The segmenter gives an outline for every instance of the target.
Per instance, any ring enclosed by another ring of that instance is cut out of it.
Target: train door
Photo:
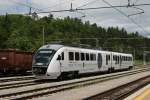
[[[58,67],[61,73],[62,72],[64,71],[66,67],[66,62],[67,64],[66,59],[66,54],[65,50],[63,51],[62,52],[58,54],[57,60],[58,61],[54,63],[56,64],[57,62],[58,65]]]
[[[98,65],[99,70],[102,66],[102,57],[101,53],[98,53],[98,60],[97,58],[98,64]]]

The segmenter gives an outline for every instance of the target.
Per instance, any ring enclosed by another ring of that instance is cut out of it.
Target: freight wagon
[[[8,50],[4,49],[6,50],[0,50],[0,73],[8,73],[6,74],[13,73],[24,73],[29,70],[31,70],[32,66],[32,57],[33,53],[31,52],[27,52],[19,50],[11,49],[6,49]]]

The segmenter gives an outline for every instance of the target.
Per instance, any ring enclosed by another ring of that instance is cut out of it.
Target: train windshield
[[[50,49],[42,49],[38,51],[34,57],[34,59],[33,64],[36,65],[42,65],[47,66],[50,62],[52,58],[55,53],[55,51]]]

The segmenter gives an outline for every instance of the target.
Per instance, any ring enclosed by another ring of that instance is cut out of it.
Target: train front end
[[[33,76],[34,74],[36,78],[39,79],[57,79],[61,73],[60,70],[59,62],[57,60],[58,55],[57,52],[62,46],[63,45],[44,45],[46,46],[42,46],[36,53],[33,58],[32,69]]]

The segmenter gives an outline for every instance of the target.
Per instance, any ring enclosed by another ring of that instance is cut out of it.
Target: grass
[[[136,65],[143,65],[143,60],[134,60],[133,64]],[[150,65],[150,61],[145,61],[147,62],[145,63]]]

